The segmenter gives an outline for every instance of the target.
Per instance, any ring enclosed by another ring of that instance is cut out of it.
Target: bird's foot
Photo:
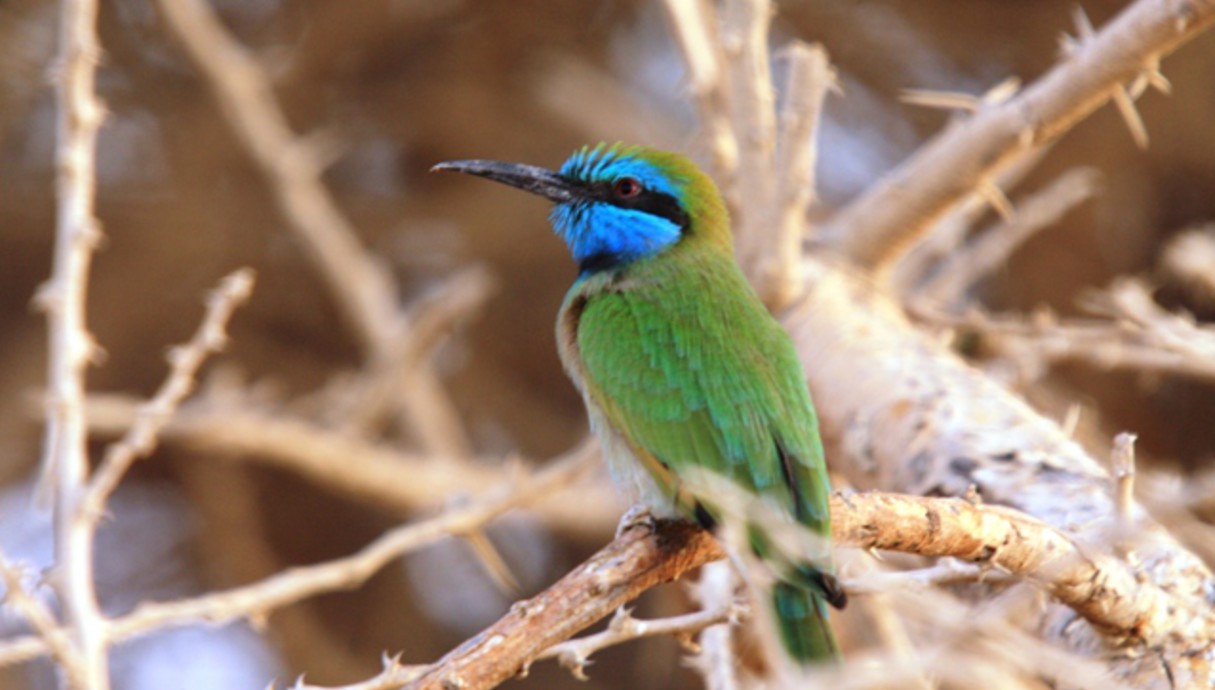
[[[636,504],[629,509],[622,517],[619,522],[616,532],[616,538],[633,529],[640,528],[652,532],[656,529],[658,520],[652,513],[648,507],[642,504]]]

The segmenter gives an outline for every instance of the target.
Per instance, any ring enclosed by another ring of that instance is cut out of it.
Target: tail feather
[[[812,663],[839,659],[839,645],[829,623],[827,601],[819,595],[793,584],[776,583],[772,592],[773,605],[783,644],[791,657],[799,663]]]

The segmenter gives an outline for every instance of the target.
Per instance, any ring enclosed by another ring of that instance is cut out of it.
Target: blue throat
[[[555,229],[566,243],[581,272],[588,273],[616,268],[641,258],[655,255],[679,241],[682,228],[672,221],[640,210],[623,208],[602,201],[581,201],[555,207],[549,217]]]

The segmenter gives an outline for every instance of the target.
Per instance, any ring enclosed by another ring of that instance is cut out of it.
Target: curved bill
[[[479,176],[506,184],[547,198],[557,203],[572,201],[580,193],[580,188],[556,172],[543,168],[525,164],[483,160],[460,160],[439,163],[432,167],[430,171],[455,171]]]

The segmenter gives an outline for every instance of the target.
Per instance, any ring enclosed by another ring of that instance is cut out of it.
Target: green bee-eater
[[[814,410],[792,342],[756,296],[734,259],[727,211],[714,183],[685,157],[646,148],[602,145],[578,150],[557,172],[528,165],[475,160],[447,162],[434,167],[486,177],[545,197],[556,204],[549,218],[577,261],[580,273],[565,299],[556,324],[559,350],[565,368],[583,395],[593,429],[597,433],[617,485],[660,517],[684,517],[714,530],[725,517],[727,498],[705,489],[723,483],[696,481],[708,475],[729,481],[736,491],[817,537],[796,556],[780,545],[762,521],[748,522],[749,547],[769,565],[778,579],[771,596],[785,649],[802,662],[837,657],[837,644],[828,622],[827,603],[840,607],[846,599],[830,567],[829,484]]]

